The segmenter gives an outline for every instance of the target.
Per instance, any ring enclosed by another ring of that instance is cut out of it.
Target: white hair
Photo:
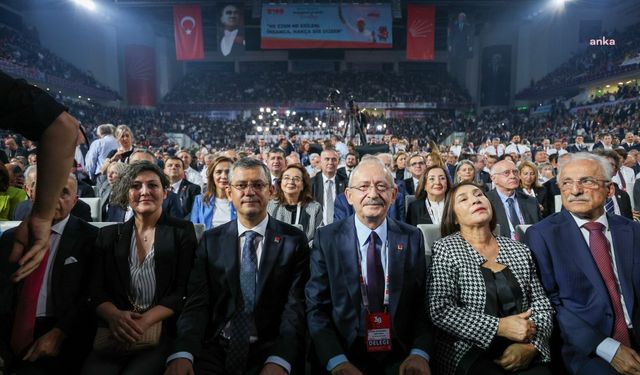
[[[558,180],[559,180],[565,166],[572,161],[583,160],[592,161],[597,163],[600,167],[606,180],[611,180],[613,173],[613,169],[610,163],[605,157],[585,152],[578,152],[580,153],[567,154],[563,155],[561,162],[559,159],[558,168]]]

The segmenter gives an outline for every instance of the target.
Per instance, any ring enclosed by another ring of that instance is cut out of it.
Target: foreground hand
[[[179,359],[172,360],[169,364],[163,375],[194,375],[194,372],[192,363],[190,360],[183,358],[177,358]]]
[[[282,367],[274,363],[266,363],[262,369],[260,373],[260,375],[286,375],[288,374],[286,370]]]
[[[494,362],[506,370],[513,372],[528,368],[532,360],[537,356],[538,352],[536,348],[531,344],[514,343],[507,347],[500,358],[496,359]]]
[[[51,230],[51,219],[46,219],[35,216],[31,216],[25,220],[15,229],[14,242],[10,257],[10,262],[18,263],[20,267],[12,276],[13,282],[18,282],[33,272],[40,264],[49,246],[49,238]]]
[[[635,374],[640,374],[640,355],[634,350],[622,344],[621,344],[611,362],[611,364],[615,369],[619,373],[627,375]]]
[[[535,323],[529,319],[531,315],[531,309],[523,313],[502,318],[500,317],[497,335],[511,340],[517,342],[526,342],[534,337],[536,333]]]
[[[359,370],[352,364],[349,362],[345,362],[335,367],[331,372],[332,375],[363,375],[363,373]]]
[[[65,336],[63,332],[58,328],[54,328],[37,339],[31,346],[22,360],[33,362],[45,357],[55,357],[59,354],[61,345]]]
[[[409,355],[403,362],[400,367],[399,372],[400,375],[430,375],[430,369],[428,363],[426,359],[418,355]]]
[[[141,339],[144,332],[136,321],[140,321],[141,315],[135,312],[118,310],[110,316],[108,320],[109,328],[113,336],[119,341],[123,343],[134,343]]]

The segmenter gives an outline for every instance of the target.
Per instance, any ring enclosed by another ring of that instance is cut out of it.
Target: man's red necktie
[[[622,303],[617,281],[612,267],[613,261],[609,249],[609,244],[603,232],[604,225],[597,222],[588,222],[582,226],[589,231],[589,245],[592,255],[607,289],[610,298],[615,320],[614,321],[613,339],[614,339],[625,345],[631,348],[628,327],[625,320]]]
[[[25,278],[19,290],[19,296],[16,307],[10,343],[13,351],[16,355],[20,355],[33,342],[34,338],[35,318],[40,290],[47,266],[50,251],[47,249],[45,255],[37,269],[31,274]]]

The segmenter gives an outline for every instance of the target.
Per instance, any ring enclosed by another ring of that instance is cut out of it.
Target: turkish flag
[[[176,49],[176,56],[177,60],[200,60],[204,59],[203,35],[203,28],[200,5],[177,5],[173,7],[174,23],[174,29]]]
[[[407,43],[406,56],[407,60],[434,60],[435,15],[435,7],[426,5],[413,5],[408,5],[407,30]]]

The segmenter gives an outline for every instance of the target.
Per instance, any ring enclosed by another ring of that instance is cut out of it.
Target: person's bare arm
[[[79,122],[67,112],[62,112],[44,132],[38,146],[38,177],[36,187],[36,196],[31,214],[15,231],[15,240],[10,259],[19,263],[20,267],[13,275],[14,282],[22,280],[38,267],[49,245],[49,237],[51,229],[51,224],[59,196],[67,180],[70,171],[79,134]]]

